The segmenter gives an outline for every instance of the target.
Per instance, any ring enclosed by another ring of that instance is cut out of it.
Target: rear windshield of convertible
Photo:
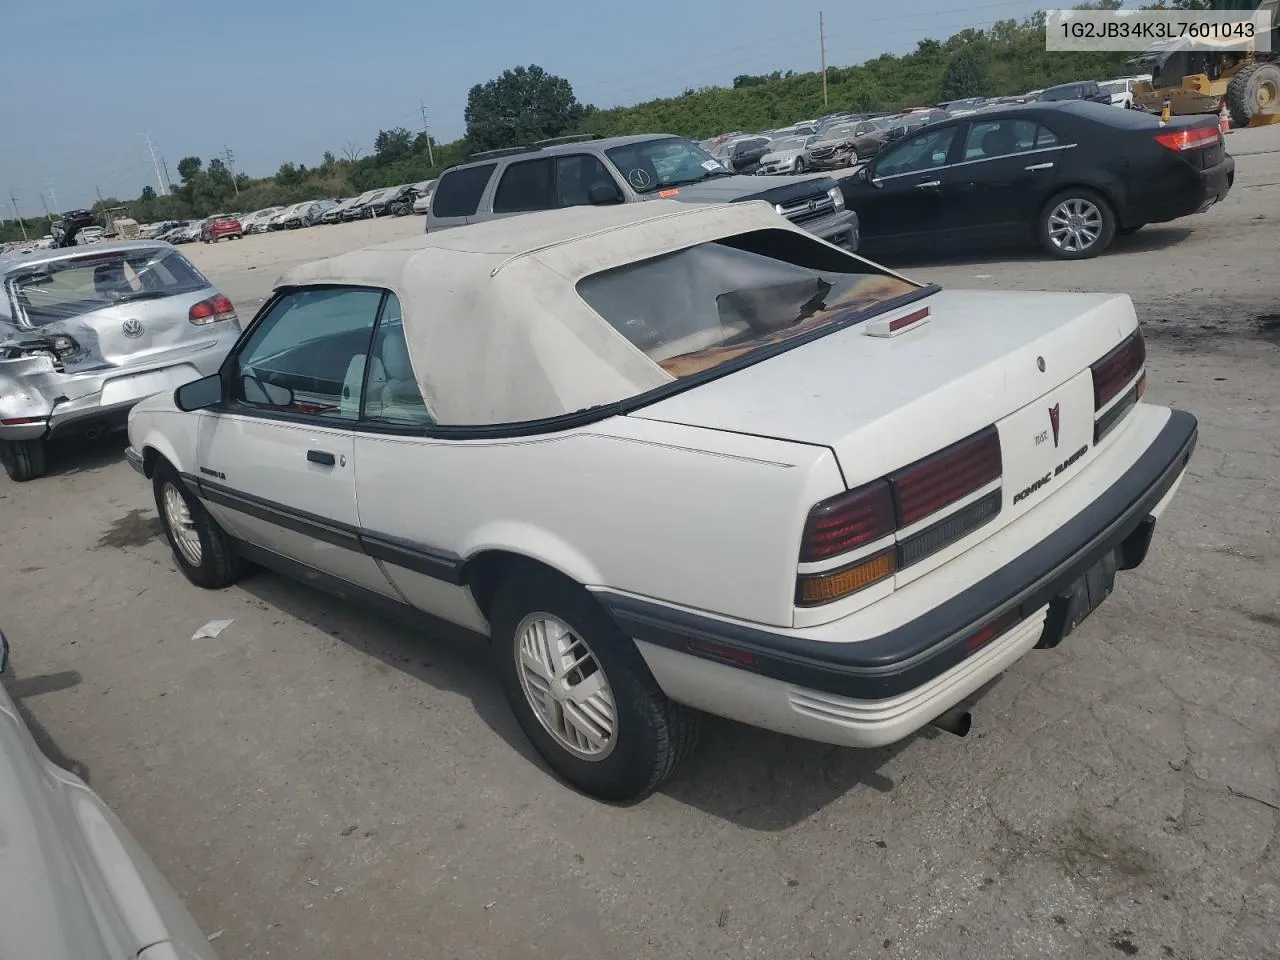
[[[791,231],[763,230],[703,244],[585,277],[577,285],[578,292],[593,310],[671,375],[678,378],[698,374],[758,349],[873,314],[877,307],[919,290],[920,286],[888,274],[875,265]]]

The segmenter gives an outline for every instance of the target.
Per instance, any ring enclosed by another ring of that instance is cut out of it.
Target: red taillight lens
[[[222,294],[218,294],[213,297],[194,304],[189,311],[189,321],[195,325],[202,325],[215,322],[237,319],[234,307],[230,300]]]
[[[1145,343],[1140,330],[1136,331],[1091,367],[1095,397],[1095,411],[1103,408],[1134,380],[1145,363]]]
[[[899,526],[909,526],[1002,476],[1002,461],[999,437],[996,428],[992,426],[893,474],[889,477],[899,506]]]
[[[1218,127],[1214,125],[1165,131],[1155,135],[1156,142],[1169,149],[1178,152],[1209,147],[1217,144],[1220,140],[1221,135]]]
[[[879,480],[823,501],[812,508],[806,522],[800,557],[802,562],[817,561],[841,554],[894,534],[895,522],[892,495],[887,481]]]

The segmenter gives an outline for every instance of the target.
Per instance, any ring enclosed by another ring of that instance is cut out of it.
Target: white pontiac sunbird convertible
[[[607,799],[639,798],[662,783],[692,747],[699,710],[813,740],[853,746],[887,745],[932,722],[958,733],[967,727],[966,698],[1034,647],[1055,647],[1112,589],[1116,572],[1139,565],[1196,443],[1193,416],[1143,402],[1146,351],[1130,299],[1122,295],[951,291],[918,284],[803,232],[760,203],[700,207],[657,201],[618,208],[574,208],[417,236],[293,269],[243,333],[218,374],[142,402],[131,414],[129,461],[149,478],[177,564],[195,585],[224,588],[252,562],[388,607],[441,619],[487,637],[507,698],[527,735],[552,767],[580,789]]]

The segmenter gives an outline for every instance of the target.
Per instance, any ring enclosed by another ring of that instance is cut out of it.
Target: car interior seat
[[[1015,147],[1012,129],[1006,124],[1002,124],[984,136],[982,142],[982,151],[984,156],[989,157],[1005,156],[1013,152]]]
[[[377,395],[380,401],[379,416],[386,419],[416,423],[429,423],[430,419],[413,370],[401,325],[384,325],[380,352],[381,366],[386,375]],[[371,398],[375,396],[372,382],[369,389]]]

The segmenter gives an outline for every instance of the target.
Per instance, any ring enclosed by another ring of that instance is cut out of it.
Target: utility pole
[[[18,220],[23,237],[24,242],[29,239],[25,230],[25,225],[17,207],[16,198],[11,189],[10,196],[11,201],[15,214],[15,216]]]
[[[167,185],[171,185],[171,180],[167,168],[167,163],[162,156],[161,162],[164,172],[164,183]],[[166,194],[170,191],[166,190]]]
[[[161,195],[168,195],[167,185],[161,176],[160,168],[150,136],[148,131],[144,136],[150,157],[156,176]]]
[[[42,191],[39,193],[41,202],[46,214],[46,219],[52,220],[52,218],[46,198]]]
[[[56,198],[56,194],[52,182],[48,182],[47,185],[48,186],[51,204],[54,210],[58,210],[58,204]]]
[[[434,167],[434,162],[431,138],[429,131],[428,122],[427,109],[425,106],[425,102],[420,100],[422,118],[424,134],[427,139],[427,143],[429,158],[429,164]]]
[[[224,145],[224,151],[223,155],[231,175],[236,198],[238,199],[239,195],[238,186],[233,165],[234,155],[232,151],[229,147]]]
[[[825,35],[823,14],[820,10],[819,17],[820,43],[820,56],[822,79],[824,108],[829,105],[828,96],[827,71],[825,51]]]

